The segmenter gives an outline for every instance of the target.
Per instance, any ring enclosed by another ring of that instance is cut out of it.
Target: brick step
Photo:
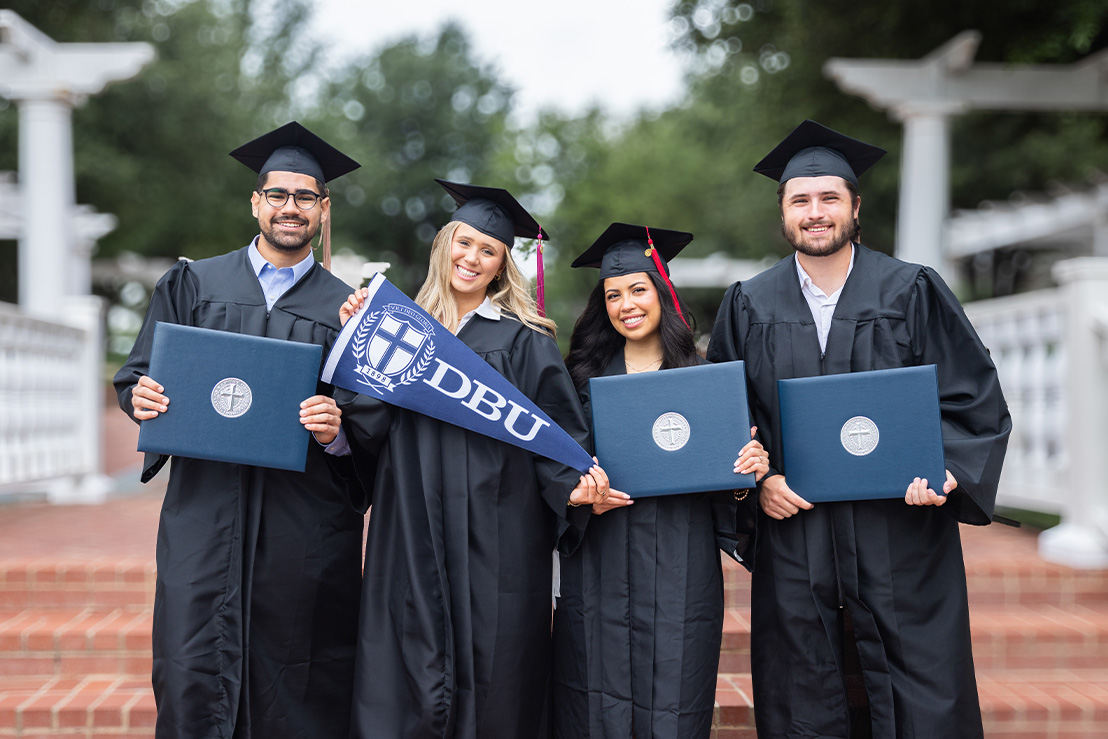
[[[0,614],[34,609],[42,611],[62,611],[93,607],[104,609],[152,607],[156,574],[155,563],[151,557],[107,557],[93,558],[7,557],[0,560]]]
[[[71,611],[26,611],[16,614],[0,614],[0,677],[20,677],[42,681],[47,678],[68,679],[93,674],[144,675],[148,683],[152,663],[151,650],[152,612],[148,609],[137,610],[119,609],[107,611],[88,608]]]
[[[725,673],[721,671],[717,677],[716,704],[713,720],[712,739],[757,739],[754,722],[751,680],[750,672]]]
[[[157,713],[148,675],[90,674],[82,677],[56,678],[0,677],[0,738],[101,739],[108,737],[115,739],[151,739]]]
[[[1108,666],[1108,606],[1096,605],[1066,608],[1040,605],[1035,607],[1023,606],[972,606],[971,611],[971,632],[975,665],[978,670],[1073,668],[1090,668]],[[725,614],[719,673],[741,673],[750,671],[750,624],[748,607],[729,607]]]
[[[978,680],[985,735],[990,739],[1103,739],[1108,722],[1108,669],[1053,669],[1049,670],[1016,670],[978,671]],[[721,674],[717,676],[716,709],[713,725],[713,739],[756,739],[750,674],[746,673]]]
[[[719,673],[748,673],[750,669],[750,631],[749,608],[726,608],[724,616],[724,623],[719,668]]]
[[[1032,558],[1010,561],[972,559],[966,556],[967,584],[971,606],[984,605],[1037,605],[1041,604],[1059,606],[1108,604],[1108,570],[1078,570]]]
[[[1034,605],[1043,604],[1065,607],[1076,605],[1108,605],[1108,569],[1094,570],[1079,570],[1043,561],[1037,555],[1037,532],[996,525],[985,527],[961,526],[968,589],[971,606],[1013,605]],[[723,566],[726,605],[730,607],[748,607],[750,598],[750,574],[737,563],[724,555]]]
[[[971,606],[971,628],[974,662],[978,670],[1077,668],[1108,667],[1108,605],[1093,604],[1061,608],[1050,605],[1024,606]]]
[[[1068,669],[979,671],[977,676],[986,736],[990,739],[1101,739],[1108,734],[1108,670],[1102,669]]]

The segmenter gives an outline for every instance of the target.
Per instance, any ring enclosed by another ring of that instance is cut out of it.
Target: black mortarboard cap
[[[600,279],[640,272],[659,272],[649,250],[647,227],[616,222],[611,224],[604,232],[588,249],[575,259],[571,267],[600,267]],[[658,253],[663,265],[668,273],[668,262],[694,239],[691,233],[649,227],[649,237]]]
[[[439,184],[447,191],[458,205],[451,220],[463,222],[511,247],[515,237],[548,239],[547,235],[526,209],[505,189],[457,183],[436,179]]]
[[[235,149],[230,155],[260,175],[273,171],[284,171],[308,175],[324,182],[329,182],[360,167],[358,163],[318,137],[299,123],[294,121],[261,136]]]
[[[858,177],[885,155],[886,150],[844,135],[811,120],[805,120],[754,167],[754,171],[781,183],[796,177],[839,176],[857,186]]]

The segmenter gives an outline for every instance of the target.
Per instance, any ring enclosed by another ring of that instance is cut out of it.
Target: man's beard
[[[853,236],[858,231],[858,225],[856,219],[848,233],[847,229],[840,229],[840,237],[823,246],[816,247],[806,242],[799,228],[790,228],[783,223],[781,230],[784,237],[796,251],[807,256],[818,257],[830,256],[838,252],[851,243]],[[833,224],[837,226],[842,224]]]
[[[297,232],[293,233],[284,232],[274,226],[274,219],[266,223],[259,222],[261,232],[267,243],[280,251],[294,253],[300,251],[311,242],[319,230],[319,224],[313,229],[309,227],[308,219],[292,219],[287,217],[280,220],[287,222],[291,221],[302,223],[304,227]]]

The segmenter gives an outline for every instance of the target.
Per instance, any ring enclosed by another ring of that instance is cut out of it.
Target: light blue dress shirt
[[[262,256],[257,247],[257,236],[248,248],[248,257],[261,286],[267,305],[267,311],[271,310],[278,299],[308,273],[314,264],[314,256],[311,252],[300,262],[290,267],[277,269]],[[326,452],[335,456],[347,456],[351,453],[348,441],[341,425],[338,434],[332,442],[324,447]]]

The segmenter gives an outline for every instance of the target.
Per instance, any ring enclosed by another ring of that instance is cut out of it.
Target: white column
[[[896,254],[900,259],[933,267],[949,282],[956,277],[946,257],[946,224],[949,213],[950,116],[961,112],[961,106],[948,104],[903,104],[893,109],[893,114],[904,126],[897,228]]]
[[[1053,272],[1065,295],[1068,317],[1065,342],[1068,350],[1066,376],[1068,425],[1062,440],[1068,449],[1069,474],[1067,499],[1062,502],[1062,523],[1044,532],[1039,539],[1040,554],[1046,559],[1075,567],[1108,568],[1108,453],[1108,362],[1108,258],[1085,257],[1057,263]]]
[[[68,285],[66,264],[72,259],[72,215],[75,203],[70,102],[60,97],[19,99],[20,125],[19,172],[22,201],[25,208],[24,230],[19,246],[19,303],[27,310],[45,317],[57,317],[59,295],[89,293],[89,286]]]

